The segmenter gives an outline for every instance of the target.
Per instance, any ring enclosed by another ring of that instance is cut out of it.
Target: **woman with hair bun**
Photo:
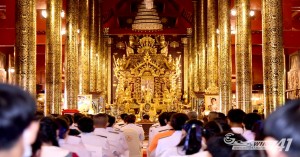
[[[206,149],[205,139],[202,135],[202,127],[203,123],[201,121],[193,119],[194,120],[190,120],[184,125],[183,130],[183,134],[184,136],[180,143],[175,147],[172,147],[163,152],[164,153],[160,156],[163,157],[167,157],[186,156],[196,156],[207,157],[211,155],[206,151],[203,150]]]

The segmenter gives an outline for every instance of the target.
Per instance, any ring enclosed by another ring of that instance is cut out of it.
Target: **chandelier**
[[[160,19],[153,3],[153,0],[144,0],[139,6],[137,16],[136,16],[133,24],[132,25],[132,30],[137,31],[159,31],[163,29],[163,25],[161,23]]]

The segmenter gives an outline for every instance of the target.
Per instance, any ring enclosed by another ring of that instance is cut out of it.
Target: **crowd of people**
[[[300,101],[298,100],[288,102],[265,119],[256,113],[246,113],[239,109],[232,109],[226,115],[218,112],[210,112],[208,116],[202,119],[198,119],[197,112],[192,112],[188,113],[164,112],[159,115],[158,122],[152,125],[148,130],[144,130],[142,124],[151,122],[146,114],[140,124],[137,121],[136,116],[132,114],[129,115],[125,113],[120,115],[120,119],[117,123],[115,117],[104,113],[89,116],[78,113],[71,115],[66,115],[44,116],[42,112],[36,112],[36,106],[35,101],[30,94],[15,86],[0,84],[0,157],[111,157],[132,157],[146,155],[150,157],[176,157],[180,156],[209,157],[298,157],[300,153],[300,124],[298,120],[300,119]],[[261,145],[255,145],[255,142],[264,143]],[[147,141],[146,148],[145,145],[145,137]]]

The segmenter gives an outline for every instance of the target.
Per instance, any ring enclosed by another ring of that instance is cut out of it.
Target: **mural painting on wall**
[[[287,74],[287,98],[290,99],[296,99],[300,97],[300,69],[299,58],[299,54],[298,52],[291,55],[290,56],[289,60],[290,64],[289,66],[290,68]]]

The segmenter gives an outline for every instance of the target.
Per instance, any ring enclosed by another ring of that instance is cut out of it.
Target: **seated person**
[[[146,114],[145,115],[144,114],[142,118],[144,118],[137,123],[153,123],[149,120],[150,118],[150,116]]]
[[[132,129],[137,131],[139,135],[139,138],[141,142],[145,139],[144,132],[144,131],[141,125],[135,124],[136,118],[137,117],[133,114],[129,115],[128,115],[126,119],[127,124],[121,128],[122,131],[126,129]]]
[[[177,146],[180,142],[182,138],[183,134],[182,130],[185,123],[188,119],[187,115],[183,113],[175,113],[171,118],[171,122],[170,120],[171,125],[174,130],[174,133],[171,135],[167,137],[159,139],[157,145],[155,152],[155,156],[158,157],[164,152],[167,148]]]
[[[246,115],[244,111],[240,109],[233,109],[229,110],[229,111],[227,115],[228,124],[229,124],[233,132],[239,134],[243,134],[244,132],[244,128],[242,123],[245,116]]]

